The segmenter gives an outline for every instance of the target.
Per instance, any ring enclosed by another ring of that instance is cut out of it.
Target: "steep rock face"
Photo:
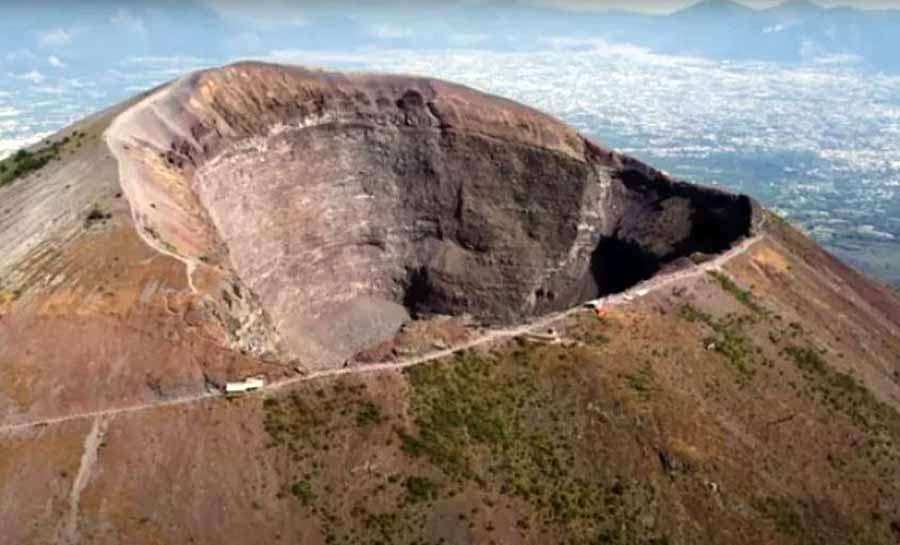
[[[624,288],[652,275],[665,263],[696,252],[719,252],[752,229],[753,206],[749,199],[674,181],[636,161],[599,147],[550,117],[515,103],[445,82],[397,76],[345,75],[269,65],[245,63],[186,76],[122,115],[109,131],[109,142],[121,164],[122,180],[140,228],[165,251],[183,258],[190,267],[207,266],[229,271],[259,304],[264,327],[271,327],[291,355],[310,367],[330,366],[392,334],[411,314],[469,314],[486,323],[512,323]]]

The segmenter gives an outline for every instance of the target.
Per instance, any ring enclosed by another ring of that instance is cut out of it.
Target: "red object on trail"
[[[606,316],[607,312],[604,308],[597,306],[599,307],[595,307],[595,313],[598,318],[602,318]]]

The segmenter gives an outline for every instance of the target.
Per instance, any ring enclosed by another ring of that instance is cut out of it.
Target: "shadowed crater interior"
[[[679,258],[700,254],[715,254],[725,251],[737,240],[749,234],[753,213],[752,201],[748,197],[727,195],[717,191],[667,179],[661,175],[643,170],[626,170],[617,177],[625,189],[626,201],[621,221],[610,235],[601,237],[592,253],[590,282],[582,295],[582,299],[590,299],[622,291],[653,276],[665,265]]]

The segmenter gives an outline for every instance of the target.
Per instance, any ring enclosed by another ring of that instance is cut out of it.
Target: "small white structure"
[[[250,377],[242,381],[225,383],[225,391],[226,395],[235,395],[244,393],[262,388],[265,384],[264,378],[260,377]]]

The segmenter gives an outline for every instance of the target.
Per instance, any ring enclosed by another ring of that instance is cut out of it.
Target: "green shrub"
[[[764,514],[774,522],[777,531],[785,535],[792,536],[797,536],[801,534],[803,529],[803,520],[801,515],[794,506],[792,501],[786,498],[777,498],[769,497],[761,501],[758,507]]]
[[[784,350],[793,360],[800,369],[806,371],[814,371],[818,373],[823,373],[826,368],[826,363],[819,353],[813,349],[804,347],[790,346]]]
[[[743,327],[746,322],[753,322],[753,317],[749,315],[740,316],[736,318],[728,317],[716,320],[713,316],[700,310],[688,303],[683,305],[680,309],[680,316],[687,321],[703,323],[710,327],[715,332],[715,336],[708,337],[703,340],[704,346],[712,346],[715,352],[723,355],[733,367],[746,376],[754,375],[753,365],[755,348],[749,337],[744,334]]]
[[[732,295],[737,301],[757,314],[765,314],[765,310],[754,301],[751,291],[742,289],[727,275],[717,271],[710,271],[708,274],[716,280],[724,290]]]
[[[366,401],[359,404],[356,420],[357,425],[362,427],[377,424],[382,421],[382,416],[379,407],[374,403],[370,401]]]
[[[724,326],[718,329],[719,334],[715,339],[711,340],[715,346],[715,351],[725,356],[732,365],[740,372],[746,374],[753,374],[752,365],[754,348],[749,338],[744,335],[735,326]]]
[[[310,482],[306,480],[298,480],[291,486],[290,490],[293,495],[305,505],[307,505],[315,499],[315,495]]]
[[[839,390],[849,393],[856,393],[865,390],[859,386],[855,378],[848,374],[840,372],[836,372],[830,381],[832,386]]]
[[[403,485],[406,490],[406,500],[410,503],[418,503],[437,499],[439,489],[439,485],[430,479],[422,477],[409,477],[404,481]]]
[[[42,168],[52,160],[59,157],[61,147],[61,143],[54,143],[48,145],[33,152],[25,149],[20,150],[10,157],[0,162],[0,186],[7,185],[17,178],[21,177],[38,170]]]
[[[685,303],[680,309],[680,316],[684,319],[690,322],[701,322],[709,324],[713,323],[712,317],[707,313],[701,311],[693,305],[689,303]]]
[[[649,400],[651,395],[652,388],[653,374],[652,368],[648,365],[644,365],[638,372],[624,376],[629,387],[633,390],[644,400]]]

